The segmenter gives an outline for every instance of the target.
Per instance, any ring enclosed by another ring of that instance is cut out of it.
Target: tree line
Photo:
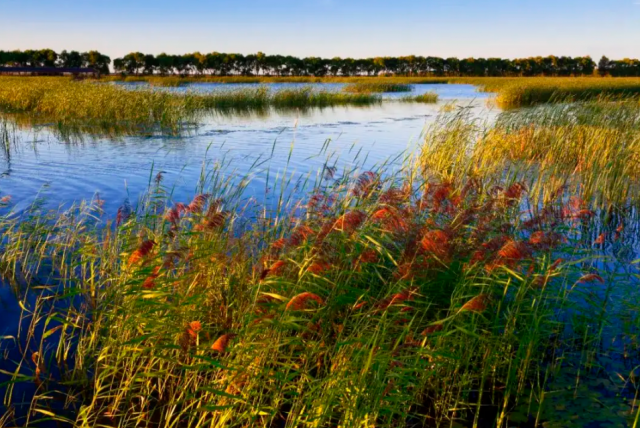
[[[593,74],[596,65],[590,57],[542,57],[517,59],[487,58],[467,58],[463,59],[415,56],[391,57],[380,57],[361,59],[335,57],[330,59],[315,57],[298,58],[293,56],[267,55],[261,52],[248,55],[220,53],[216,52],[204,54],[198,52],[182,55],[171,55],[163,53],[156,56],[138,52],[134,52],[114,60],[114,71],[126,74],[168,74],[225,75],[309,76],[370,76],[384,74],[410,76],[578,76]]]
[[[81,53],[77,51],[68,51],[64,50],[58,53],[50,49],[43,49],[39,50],[24,50],[4,51],[0,50],[0,66],[23,67],[27,67],[31,68],[40,67],[75,68],[92,68],[106,75],[110,72],[109,67],[111,63],[111,58],[97,51],[90,51]]]
[[[460,76],[471,77],[494,76],[584,76],[596,74],[603,76],[640,76],[640,61],[636,59],[610,60],[604,56],[597,64],[589,57],[548,56],[512,59],[494,58],[444,58],[428,56],[379,57],[360,59],[334,57],[330,59],[315,57],[298,58],[293,56],[267,55],[261,52],[248,55],[214,52],[205,54],[198,52],[181,55],[160,54],[156,55],[133,52],[113,61],[113,70],[117,73],[132,75],[210,75],[227,76],[231,75],[254,76],[371,76],[383,74],[410,76]],[[81,52],[65,50],[59,53],[50,49],[18,51],[0,51],[0,66],[38,67],[93,68],[105,74],[110,72],[111,58],[97,51]]]

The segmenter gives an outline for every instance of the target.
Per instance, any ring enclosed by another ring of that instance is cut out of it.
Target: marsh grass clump
[[[381,98],[370,94],[345,94],[312,90],[308,88],[274,91],[262,86],[226,91],[202,93],[192,91],[180,92],[142,87],[127,88],[113,83],[79,82],[61,78],[0,78],[0,109],[4,114],[29,116],[33,123],[55,123],[59,128],[76,129],[95,129],[106,135],[115,127],[130,133],[152,133],[158,131],[175,133],[183,130],[202,116],[213,111],[261,111],[271,107],[283,109],[325,107],[340,105],[369,105],[379,103]],[[183,81],[176,79],[172,81],[161,80],[162,84],[180,85]]]
[[[35,120],[56,122],[60,126],[111,127],[115,126],[132,127],[138,126],[147,129],[155,127],[171,130],[178,130],[184,122],[195,118],[198,113],[199,97],[191,94],[179,95],[161,91],[153,91],[140,89],[130,90],[111,85],[88,82],[76,82],[68,79],[46,78],[32,80],[16,78],[1,78],[0,83],[0,109],[9,114],[31,115]]]
[[[591,201],[600,207],[615,203],[640,202],[640,183],[636,178],[640,172],[636,160],[640,156],[639,107],[636,98],[620,100],[614,97],[579,103],[540,106],[536,108],[503,113],[492,126],[473,119],[463,110],[445,115],[431,127],[421,149],[420,164],[438,177],[452,179],[457,176],[480,176],[500,181],[506,175],[526,183],[531,193],[542,200],[562,189]]]
[[[567,103],[579,101],[593,100],[599,97],[609,97],[616,96],[620,98],[629,97],[637,97],[640,93],[640,78],[623,78],[619,79],[605,78],[532,78],[515,80],[508,82],[499,88],[496,100],[498,106],[504,109],[510,109],[548,103]]]
[[[406,84],[396,83],[372,82],[356,82],[358,83],[347,84],[343,90],[350,93],[384,93],[407,92],[411,92],[412,89],[410,85]]]
[[[438,102],[439,96],[436,92],[428,92],[421,95],[411,96],[407,96],[400,98],[401,101],[406,102],[412,102],[430,104],[434,104]]]
[[[271,104],[277,108],[290,107],[323,107],[339,105],[368,105],[377,104],[382,101],[380,97],[372,94],[364,93],[348,94],[336,92],[320,91],[316,91],[311,87],[296,89],[287,89],[276,91],[272,94],[272,98]]]

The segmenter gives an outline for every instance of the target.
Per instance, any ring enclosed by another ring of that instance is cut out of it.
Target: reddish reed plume
[[[578,283],[583,283],[581,284],[597,281],[603,284],[605,283],[604,279],[599,275],[597,274],[586,274],[581,277],[577,282]]]
[[[315,234],[315,231],[306,225],[301,225],[296,227],[292,233],[287,243],[289,245],[293,247],[298,247],[304,242],[311,236]]]
[[[267,276],[274,275],[279,275],[282,271],[286,265],[286,262],[282,260],[277,260],[275,263],[268,268],[264,270],[263,271],[260,278],[261,280],[266,278]]]
[[[395,305],[400,304],[407,301],[411,301],[414,299],[414,295],[418,292],[415,288],[411,288],[402,291],[391,296],[379,302],[377,306],[381,311]]]
[[[320,305],[322,305],[324,302],[322,298],[315,294],[310,292],[304,292],[295,296],[290,300],[286,306],[285,311],[294,310],[303,310],[307,308],[307,302],[314,301]]]
[[[365,213],[359,210],[356,210],[345,213],[332,225],[334,230],[342,231],[348,234],[355,232],[355,230],[363,224],[367,217]]]
[[[143,283],[142,287],[145,289],[151,289],[155,288],[155,280],[158,278],[161,267],[162,266],[156,266],[152,272],[145,280]]]
[[[188,324],[187,328],[187,332],[192,338],[196,338],[199,332],[202,330],[202,326],[200,321],[192,321]]]
[[[442,324],[438,324],[436,325],[430,326],[425,329],[421,334],[423,336],[427,336],[437,332],[442,331],[444,327],[443,326]]]
[[[317,262],[312,263],[307,270],[309,272],[318,275],[322,273],[331,269],[331,264],[325,262],[319,261],[315,261]]]
[[[210,196],[209,194],[200,194],[195,196],[191,203],[187,206],[187,210],[192,213],[198,213],[202,212],[203,208]]]
[[[231,340],[237,336],[238,335],[234,334],[230,333],[231,334],[225,334],[221,336],[212,344],[211,349],[214,351],[222,354],[225,353],[229,345]]]
[[[481,294],[473,298],[463,305],[459,311],[460,312],[470,311],[471,312],[477,312],[479,313],[485,311],[488,305],[489,301],[489,296],[485,294]]]
[[[378,176],[375,172],[367,171],[360,175],[357,180],[355,186],[353,190],[354,195],[358,197],[368,197],[376,187]]]
[[[445,258],[450,255],[451,247],[448,234],[442,230],[432,230],[426,232],[420,242],[420,244],[423,250],[434,255],[439,258]]]
[[[144,240],[140,245],[131,255],[128,261],[130,265],[136,263],[149,254],[155,245],[155,242],[151,240]]]
[[[408,217],[407,213],[399,209],[391,207],[385,207],[375,212],[372,216],[373,221],[382,224],[386,231],[396,233],[400,233],[408,231],[408,223],[403,219]]]

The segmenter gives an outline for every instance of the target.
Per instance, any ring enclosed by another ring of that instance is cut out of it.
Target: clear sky
[[[98,50],[114,58],[131,51],[141,51],[146,53],[231,52],[247,54],[262,51],[266,53],[302,56],[345,57],[391,56],[412,54],[437,56],[514,57],[545,55],[590,55],[596,59],[605,54],[612,58],[640,57],[640,0],[0,0],[0,49],[51,48],[55,50]]]

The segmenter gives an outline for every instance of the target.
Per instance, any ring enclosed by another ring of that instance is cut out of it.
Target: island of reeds
[[[349,84],[344,87],[344,92],[361,93],[381,93],[404,92],[410,92],[412,87],[407,84],[392,83],[378,82],[359,82]]]

